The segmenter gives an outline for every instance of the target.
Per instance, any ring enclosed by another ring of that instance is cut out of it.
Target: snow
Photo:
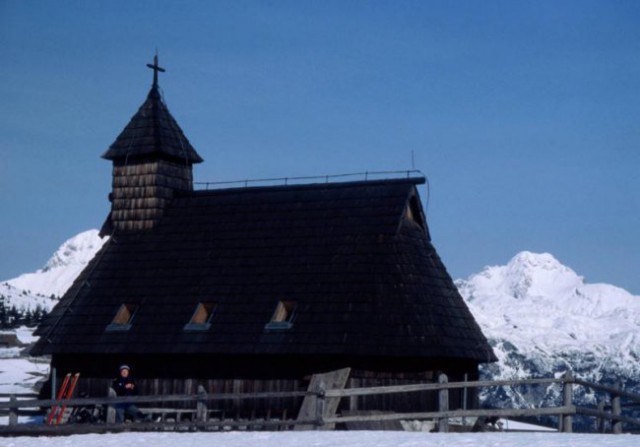
[[[525,251],[515,255],[505,266],[491,266],[465,280],[457,280],[456,284],[499,359],[497,378],[511,378],[554,373],[564,370],[589,371],[589,380],[599,381],[604,375],[613,373],[627,377],[640,377],[640,298],[609,284],[586,284],[583,278],[547,253],[538,254]]]
[[[26,359],[20,358],[2,358],[0,366],[0,393],[23,393],[32,392],[33,386],[37,380],[42,379],[43,376],[48,374],[49,367],[49,363],[40,364],[34,363]]]
[[[20,310],[33,310],[40,307],[49,311],[57,302],[57,300],[53,300],[48,296],[41,294],[36,294],[32,293],[28,290],[19,289],[13,286],[7,281],[0,283],[0,298],[3,298],[4,303],[7,308],[14,306]]]
[[[172,447],[180,445],[194,446],[245,447],[426,447],[553,447],[629,447],[638,445],[639,439],[634,435],[615,435],[523,433],[453,433],[444,434],[417,432],[346,431],[328,432],[306,431],[308,432],[238,432],[216,433],[137,433],[77,435],[66,437],[27,437],[5,438],[2,443],[3,447]]]
[[[0,350],[0,394],[16,393],[17,394],[26,394],[33,393],[35,385],[38,381],[46,379],[49,373],[49,358],[35,358],[23,356],[25,348],[17,347],[2,347]],[[33,329],[24,326],[10,331],[6,330],[0,331],[0,334],[9,333],[15,333],[18,339],[21,343],[28,344],[36,341],[38,337],[33,336]],[[0,424],[2,424],[2,418],[0,418]]]
[[[32,294],[40,294],[48,297],[54,295],[59,297],[63,295],[83,269],[105,243],[108,238],[100,238],[97,230],[93,229],[80,233],[64,242],[48,261],[43,268],[33,273],[27,273],[6,281],[11,286],[19,290],[28,291]]]
[[[542,426],[505,419],[500,419],[497,424],[502,426],[502,431],[510,432],[508,431],[536,431],[553,432],[557,432],[557,429],[550,428]]]
[[[21,326],[14,331],[17,336],[18,340],[22,343],[28,344],[36,342],[40,338],[33,335],[33,328],[29,328],[25,326]]]

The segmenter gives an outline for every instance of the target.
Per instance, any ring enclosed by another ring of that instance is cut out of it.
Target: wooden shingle
[[[150,90],[145,101],[123,130],[102,157],[108,160],[116,160],[129,157],[161,156],[169,159],[180,160],[190,163],[199,163],[204,161],[194,149],[169,111],[159,91],[158,87],[155,83]]]
[[[456,358],[482,362],[495,357],[432,245],[425,220],[419,225],[405,213],[408,206],[419,202],[417,187],[421,179],[395,180],[182,192],[171,201],[155,229],[139,234],[115,234],[78,279],[38,331],[43,336],[35,349],[39,354],[120,352],[164,354],[174,352],[217,354],[325,354],[371,356],[407,356],[421,358]],[[198,305],[204,302],[216,302],[216,311],[205,331],[184,331]],[[138,305],[135,319],[125,334],[105,330],[121,305]],[[268,329],[276,304],[295,302],[295,314],[287,328]]]

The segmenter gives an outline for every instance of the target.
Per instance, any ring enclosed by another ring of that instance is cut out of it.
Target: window
[[[196,308],[189,322],[185,325],[184,330],[205,330],[209,329],[216,305],[213,303],[199,303]]]
[[[119,308],[116,314],[111,323],[107,327],[107,331],[128,330],[131,328],[131,324],[137,310],[139,306],[132,304],[122,304]]]
[[[266,324],[265,329],[272,329],[279,330],[288,329],[292,327],[293,323],[292,323],[295,313],[296,306],[296,302],[292,301],[279,301],[274,312],[270,322]]]

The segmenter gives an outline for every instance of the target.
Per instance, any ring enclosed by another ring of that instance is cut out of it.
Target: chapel
[[[100,234],[108,240],[37,330],[40,339],[31,353],[51,356],[51,365],[59,374],[80,372],[79,390],[102,397],[121,363],[129,363],[143,393],[194,393],[199,385],[209,392],[306,390],[314,375],[346,370],[340,385],[346,387],[435,381],[442,371],[452,380],[477,380],[479,364],[496,361],[494,353],[462,298],[434,247],[419,192],[426,178],[414,175],[383,179],[262,186],[243,185],[210,189],[194,189],[193,166],[204,162],[169,111],[158,85],[160,67],[155,57],[153,84],[143,104],[101,157],[112,164],[111,208]],[[358,398],[340,405],[350,410],[409,410],[417,403],[409,398]],[[294,399],[255,403],[251,411],[285,407],[293,415],[302,402]],[[470,391],[465,402],[461,393],[452,397],[459,407],[478,404]],[[223,403],[236,411],[250,410]]]

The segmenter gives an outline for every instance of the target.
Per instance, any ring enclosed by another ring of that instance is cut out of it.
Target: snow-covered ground
[[[35,363],[24,358],[0,358],[0,393],[7,393],[28,394],[34,392],[34,386],[37,381],[45,379],[48,375],[49,371],[49,363]]]
[[[33,393],[36,382],[47,377],[49,373],[49,362],[45,359],[37,360],[33,358],[25,357],[19,357],[21,348],[15,347],[10,348],[0,348],[0,393],[15,393],[20,394]],[[15,333],[21,343],[27,344],[33,342],[38,338],[33,336],[33,330],[25,327],[21,327],[12,331],[0,331],[0,333]]]
[[[443,434],[431,433],[375,431],[327,432],[239,432],[217,433],[131,433],[96,435],[77,435],[68,437],[30,438],[24,437],[0,439],[0,444],[4,447],[164,447],[187,446],[245,447],[439,447],[630,447],[639,445],[640,439],[637,435],[605,435],[521,433],[455,433]]]

